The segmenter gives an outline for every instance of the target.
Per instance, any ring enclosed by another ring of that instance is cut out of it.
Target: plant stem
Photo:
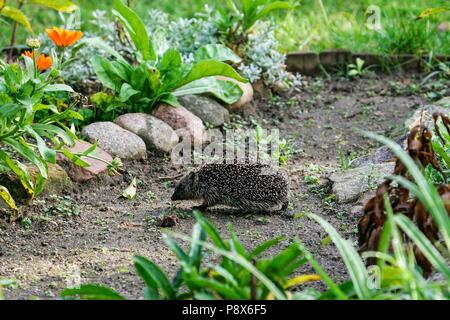
[[[12,61],[13,55],[13,51],[16,41],[16,36],[18,24],[18,22],[14,22],[13,27],[11,38],[10,47],[8,54],[8,62],[11,63]],[[24,3],[24,0],[19,0],[18,10],[19,8],[19,10],[23,7]]]

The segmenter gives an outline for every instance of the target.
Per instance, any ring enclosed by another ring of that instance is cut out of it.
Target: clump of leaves
[[[212,225],[197,211],[195,214],[197,221],[190,238],[175,234],[169,235],[164,235],[164,240],[177,257],[180,263],[180,268],[172,279],[158,266],[153,262],[143,257],[135,256],[134,261],[136,271],[145,283],[144,298],[149,299],[270,299],[286,299],[289,295],[287,289],[307,282],[320,280],[317,275],[303,275],[290,278],[294,271],[300,266],[304,264],[305,260],[297,243],[293,243],[271,257],[263,257],[264,252],[281,243],[282,237],[276,238],[265,242],[248,251],[243,247],[230,224],[229,231],[230,239],[226,240],[220,235],[216,228]],[[61,295],[65,298],[76,297],[83,299],[124,299],[120,295],[109,288],[93,285],[85,285],[78,288],[64,290]],[[191,242],[190,248],[186,251],[175,242],[174,237]],[[214,263],[206,258],[211,254],[216,254],[220,256],[220,263]],[[205,242],[209,238],[213,243]]]
[[[54,203],[44,209],[44,213],[48,215],[59,215],[63,216],[68,217],[78,216],[80,214],[81,210],[78,204],[76,204],[70,196],[64,196],[52,195],[48,198]]]
[[[105,87],[110,89],[117,94],[119,100],[128,112],[150,112],[159,103],[166,103],[173,106],[178,106],[177,96],[192,94],[210,93],[227,104],[231,104],[237,101],[242,95],[242,89],[236,84],[230,81],[217,80],[214,76],[223,76],[243,82],[248,82],[229,65],[223,61],[229,61],[236,63],[241,60],[229,49],[220,45],[208,45],[197,50],[194,55],[194,64],[183,64],[181,53],[176,49],[168,49],[162,55],[158,55],[144,25],[138,15],[119,0],[116,0],[114,13],[123,25],[137,50],[136,54],[137,64],[132,64],[128,62],[118,53],[111,49],[116,60],[112,61],[100,56],[94,57],[93,62],[94,69],[99,79]]]

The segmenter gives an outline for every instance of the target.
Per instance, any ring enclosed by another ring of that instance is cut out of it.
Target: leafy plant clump
[[[116,0],[114,13],[124,26],[137,51],[135,55],[137,64],[130,63],[118,53],[114,54],[115,60],[110,60],[101,56],[94,57],[93,64],[95,72],[104,86],[114,91],[123,107],[130,112],[150,112],[159,103],[166,103],[173,106],[178,106],[177,96],[192,94],[210,93],[226,103],[231,104],[237,101],[242,96],[242,89],[236,84],[229,81],[216,80],[215,76],[223,76],[243,82],[248,82],[229,65],[222,61],[238,62],[238,57],[225,47],[218,45],[212,45],[201,47],[196,51],[193,65],[188,65],[183,63],[180,52],[175,49],[167,49],[162,55],[158,55],[153,42],[149,37],[144,25],[136,13],[124,5],[120,0]]]

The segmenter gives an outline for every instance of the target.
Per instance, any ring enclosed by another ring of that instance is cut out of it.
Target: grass
[[[450,17],[449,13],[442,14],[420,21],[413,20],[417,15],[426,8],[448,6],[448,1],[442,0],[421,1],[417,0],[404,1],[376,0],[347,1],[342,0],[313,0],[309,1],[302,1],[299,9],[286,15],[277,34],[282,44],[282,49],[288,51],[319,51],[331,48],[344,48],[354,51],[387,54],[431,52],[442,54],[450,54],[450,31],[438,32],[438,27],[441,22],[449,21]],[[370,30],[366,25],[365,12],[369,5],[377,5],[380,9],[382,31]]]
[[[355,51],[387,54],[404,53],[419,53],[450,54],[450,31],[442,32],[437,31],[439,24],[450,20],[450,13],[443,13],[421,21],[415,21],[414,17],[426,8],[448,6],[448,0],[431,0],[427,1],[417,0],[402,1],[398,0],[363,0],[357,1],[335,0],[291,0],[299,4],[298,8],[290,12],[279,13],[274,18],[279,25],[278,36],[281,51],[319,51],[330,48],[345,48]],[[222,1],[216,0],[191,0],[179,1],[175,7],[172,0],[153,0],[143,1],[131,0],[132,7],[143,15],[151,8],[163,10],[175,16],[191,17],[206,5],[224,5]],[[41,33],[45,27],[61,23],[57,13],[50,10],[37,10],[30,5],[25,10],[32,20],[36,33]],[[111,11],[113,0],[92,1],[88,0],[73,0],[81,7],[82,29],[87,30],[91,28],[89,21],[92,11],[99,9]],[[380,9],[382,26],[384,31],[378,32],[367,28],[365,22],[365,11],[369,5],[377,5]],[[0,47],[4,47],[9,43],[11,23],[0,23],[3,31],[0,36]],[[28,35],[24,29],[20,28],[18,40],[23,42]]]

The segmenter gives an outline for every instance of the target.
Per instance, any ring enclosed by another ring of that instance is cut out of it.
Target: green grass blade
[[[342,238],[332,225],[317,215],[312,214],[308,214],[308,216],[320,224],[329,235],[336,246],[347,268],[347,270],[354,285],[356,293],[360,299],[368,299],[370,296],[370,292],[367,286],[368,276],[365,266],[358,253],[349,241]]]

